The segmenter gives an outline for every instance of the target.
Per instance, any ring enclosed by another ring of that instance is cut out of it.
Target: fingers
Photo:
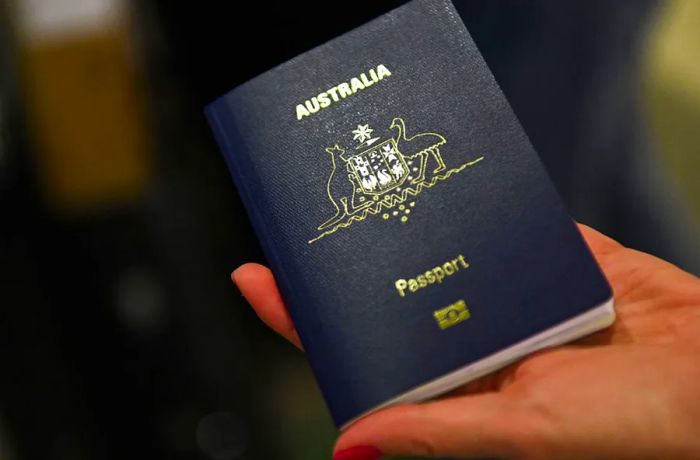
[[[358,421],[342,433],[336,444],[335,453],[358,446],[372,446],[389,456],[455,457],[462,458],[483,457],[518,458],[524,443],[535,442],[534,425],[529,415],[514,404],[512,398],[496,393],[480,394],[419,404],[401,405],[381,410]]]
[[[283,302],[272,273],[268,268],[262,265],[253,263],[246,263],[232,272],[231,278],[262,321],[279,334],[301,349],[302,347],[300,340],[291,318]]]
[[[335,451],[339,452],[357,446],[372,446],[389,456],[469,458],[485,457],[492,458],[523,458],[534,452],[540,452],[551,444],[551,420],[541,405],[533,405],[526,395],[531,391],[519,383],[524,377],[539,378],[555,368],[561,368],[576,359],[586,355],[584,351],[571,347],[560,347],[541,350],[493,375],[495,379],[487,393],[471,394],[436,400],[421,404],[408,404],[387,408],[362,418],[342,433],[336,444]]]

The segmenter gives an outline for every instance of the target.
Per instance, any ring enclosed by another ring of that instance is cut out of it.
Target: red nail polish
[[[333,456],[333,460],[381,460],[382,454],[380,450],[373,446],[356,446],[350,448],[344,449],[336,452]]]

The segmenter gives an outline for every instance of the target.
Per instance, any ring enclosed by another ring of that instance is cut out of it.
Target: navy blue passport
[[[391,404],[426,400],[503,366],[535,350],[569,341],[609,325],[614,319],[611,290],[557,194],[537,156],[452,4],[445,0],[415,0],[288,61],[233,89],[206,108],[206,113],[299,334],[334,421],[342,429],[365,414]]]

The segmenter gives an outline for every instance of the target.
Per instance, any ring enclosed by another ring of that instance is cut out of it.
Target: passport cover
[[[397,396],[507,348],[595,308],[612,298],[610,288],[561,202],[537,156],[452,4],[444,0],[415,0],[288,61],[239,86],[207,106],[206,113],[293,320],[334,421],[340,427]]]

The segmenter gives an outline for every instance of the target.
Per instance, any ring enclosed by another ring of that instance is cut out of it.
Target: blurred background
[[[2,0],[0,10],[0,460],[163,459],[328,460],[336,433],[302,354],[264,328],[229,281],[229,272],[241,262],[263,259],[225,165],[203,117],[202,106],[240,82],[403,3],[399,1],[354,2],[337,14],[332,6],[301,2],[193,2],[108,0]],[[607,233],[626,244],[661,256],[696,274],[700,273],[697,225],[700,214],[700,2],[693,0],[632,0],[520,1],[456,0],[456,5],[575,218]]]

